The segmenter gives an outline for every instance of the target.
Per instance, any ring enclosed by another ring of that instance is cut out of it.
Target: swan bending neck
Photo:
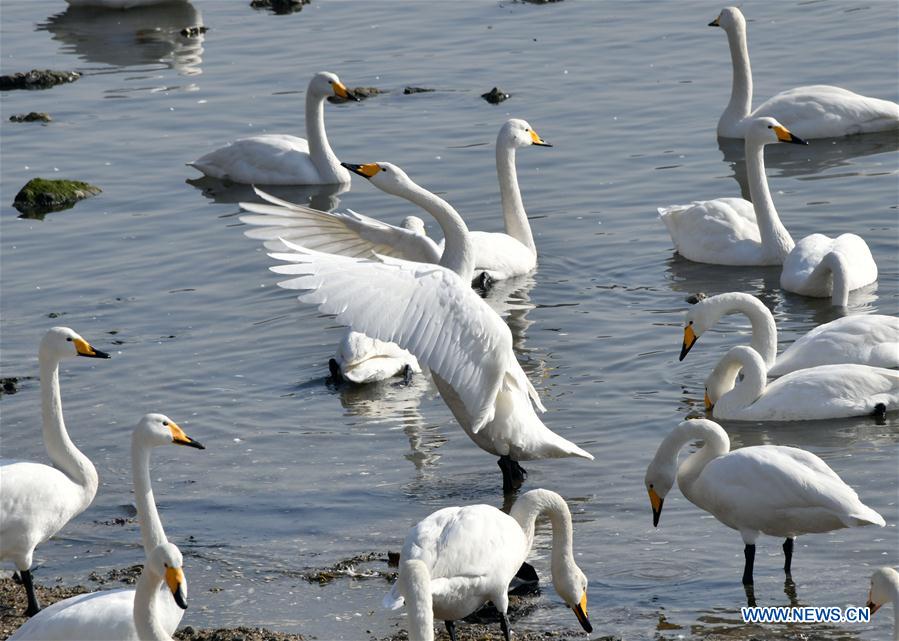
[[[741,293],[729,293],[719,295],[697,304],[711,304],[715,314],[715,322],[723,315],[742,313],[749,319],[751,326],[751,347],[761,355],[767,367],[772,367],[776,361],[777,343],[777,331],[775,321],[772,313],[763,303],[753,296]]]
[[[755,213],[759,230],[762,248],[767,257],[781,264],[793,248],[795,244],[790,234],[781,222],[773,202],[765,173],[764,156],[764,145],[746,140],[745,151],[750,195]]]
[[[700,439],[704,441],[703,447],[689,456],[677,469],[677,483],[682,493],[690,500],[692,485],[695,480],[710,461],[727,453],[730,449],[729,439],[723,428],[707,421],[685,421],[673,430],[666,438],[660,446],[656,459],[668,459],[676,465],[678,453],[689,441]]]
[[[464,221],[452,206],[443,199],[413,183],[402,195],[407,199],[431,214],[437,221],[441,227],[444,235],[444,250],[440,260],[440,265],[455,272],[466,282],[470,282],[473,278],[475,265],[473,249],[469,235],[469,231]]]
[[[571,515],[568,506],[563,499],[554,493],[538,489],[526,493],[517,500],[510,510],[510,516],[517,521],[525,534],[528,552],[533,545],[536,519],[542,515],[547,516],[550,520],[552,528],[552,556],[551,569],[554,577],[558,577],[563,564],[574,562],[572,549],[573,537]]]
[[[409,619],[409,628],[408,632],[410,641],[434,641],[433,602],[429,570],[423,562],[418,560],[410,560],[403,563],[399,573],[400,592],[405,598]]]
[[[500,136],[496,144],[496,164],[500,190],[502,208],[506,233],[525,245],[532,253],[536,254],[536,247],[523,203],[517,178],[517,171],[515,163],[516,150],[512,144],[502,141]]]

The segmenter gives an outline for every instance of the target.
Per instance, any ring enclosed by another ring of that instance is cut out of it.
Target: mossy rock
[[[51,122],[52,118],[47,112],[31,112],[22,114],[15,114],[9,117],[9,121],[14,122]]]
[[[42,70],[35,69],[28,72],[0,76],[0,90],[31,89],[47,89],[57,85],[74,82],[81,77],[81,73],[74,71],[59,71],[46,69]]]
[[[33,178],[19,192],[14,199],[13,206],[22,213],[23,217],[36,218],[42,218],[45,214],[70,208],[78,201],[101,193],[101,189],[86,182],[70,180],[54,180],[39,178]]]
[[[356,100],[344,98],[337,96],[330,96],[327,98],[329,102],[336,104],[342,104],[348,102],[362,101],[371,97],[385,93],[387,92],[376,87],[356,87],[352,88],[349,88],[349,92],[356,98]]]
[[[266,9],[277,15],[286,15],[301,11],[304,5],[309,4],[311,0],[252,0],[250,6],[255,9]]]
[[[511,95],[501,90],[497,87],[495,87],[490,91],[480,96],[489,103],[494,104],[498,104],[507,100]]]

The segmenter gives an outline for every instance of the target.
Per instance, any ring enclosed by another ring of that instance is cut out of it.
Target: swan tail
[[[886,526],[885,519],[879,513],[861,503],[858,508],[849,515],[847,524],[851,527],[856,527],[870,525],[876,525],[882,527]]]

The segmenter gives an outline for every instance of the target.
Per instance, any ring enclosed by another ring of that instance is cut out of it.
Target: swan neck
[[[734,29],[726,31],[732,62],[732,86],[730,100],[721,118],[721,122],[739,123],[750,114],[753,94],[753,84],[745,24],[738,24]]]
[[[767,373],[764,368],[760,356],[753,358],[754,354],[741,348],[736,348],[723,357],[719,366],[722,370],[722,375],[732,389],[721,396],[717,403],[736,408],[745,408],[755,402],[765,391],[767,379]],[[743,379],[737,382],[737,375],[742,371]],[[716,366],[716,372],[720,369]]]
[[[414,560],[410,562],[405,562],[400,572],[400,591],[406,602],[409,621],[409,627],[408,632],[410,641],[434,641],[433,597],[430,582],[430,574],[425,564],[420,561]]]
[[[163,580],[149,571],[146,563],[137,582],[135,593],[133,609],[133,618],[139,641],[171,641],[171,638],[163,628],[160,622],[159,599],[166,596],[162,589]]]
[[[552,530],[552,552],[551,569],[554,579],[561,576],[565,567],[574,565],[572,520],[568,506],[558,494],[544,490],[534,490],[525,494],[517,500],[510,511],[510,516],[517,521],[525,534],[526,542],[526,551],[530,550],[533,544],[536,519],[542,515],[550,519]]]
[[[793,248],[795,244],[789,233],[783,225],[775,208],[766,177],[764,159],[764,145],[746,139],[745,150],[750,196],[756,216],[763,250],[770,258],[775,259],[781,264]]]
[[[890,595],[893,608],[894,627],[893,630],[893,641],[899,641],[899,582],[895,581],[895,576],[890,586]]]
[[[525,245],[530,251],[536,254],[536,248],[521,195],[517,175],[515,161],[516,151],[515,146],[498,138],[496,145],[496,164],[500,190],[501,201],[506,233]]]
[[[767,367],[772,367],[776,361],[777,343],[777,331],[773,313],[760,301],[756,297],[740,293],[718,295],[709,300],[716,315],[714,319],[716,321],[723,315],[742,313],[749,319],[751,326],[751,347],[761,355]]]
[[[132,442],[132,469],[135,500],[142,541],[146,558],[148,558],[156,547],[168,541],[159,516],[151,484],[150,471],[150,456],[151,448],[133,437]]]
[[[475,266],[474,253],[467,226],[462,218],[451,205],[441,198],[413,183],[402,195],[407,199],[422,208],[434,217],[441,227],[444,235],[444,251],[438,264],[454,272],[467,282],[473,279]]]
[[[840,255],[834,252],[830,252],[822,260],[823,265],[830,271],[832,278],[832,305],[836,306],[845,307],[848,305],[849,288],[848,273],[848,266]]]
[[[673,430],[661,445],[659,451],[666,458],[673,461],[675,465],[679,451],[690,441],[700,439],[704,441],[703,446],[684,460],[677,469],[677,483],[683,494],[692,502],[692,486],[706,465],[711,461],[727,453],[730,449],[729,439],[725,431],[719,426],[708,422],[686,421]]]
[[[315,94],[310,87],[307,91],[305,102],[305,116],[306,132],[310,158],[324,181],[331,183],[343,183],[348,181],[342,176],[345,172],[330,145],[326,133],[324,119],[324,107],[325,97]]]

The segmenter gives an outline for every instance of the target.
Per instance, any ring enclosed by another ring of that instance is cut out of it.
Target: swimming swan
[[[246,184],[291,185],[345,184],[351,182],[350,174],[341,166],[328,141],[324,124],[324,102],[327,97],[332,96],[356,100],[335,74],[328,72],[319,72],[312,77],[307,88],[305,111],[306,131],[308,140],[284,134],[266,134],[239,139],[188,164],[210,177]]]
[[[187,608],[182,556],[176,545],[166,542],[156,547],[149,556],[142,570],[135,590],[100,591],[76,596],[53,604],[27,623],[10,637],[10,641],[65,639],[139,639],[143,641],[171,641],[172,635],[162,623],[159,608],[162,599],[181,610]],[[38,624],[47,616],[70,626],[70,632],[55,637],[51,631],[48,635]],[[111,633],[115,629],[120,636]]]
[[[697,340],[725,315],[741,313],[747,316],[752,326],[751,346],[763,357],[768,377],[777,377],[799,369],[831,364],[851,363],[890,368],[899,367],[899,318],[885,315],[857,315],[847,316],[816,327],[790,345],[783,353],[777,356],[777,330],[773,314],[758,298],[749,294],[735,292],[708,297],[695,304],[686,312],[680,360],[684,359]]]
[[[899,641],[899,572],[889,567],[883,567],[874,572],[871,579],[871,584],[868,596],[867,605],[872,615],[886,603],[892,603],[894,612],[893,641]]]
[[[899,105],[890,101],[863,96],[838,87],[821,85],[799,87],[779,93],[750,113],[753,95],[753,85],[747,43],[745,18],[739,9],[727,6],[709,26],[722,27],[727,35],[733,67],[733,80],[730,100],[719,121],[717,129],[718,136],[728,138],[743,138],[747,133],[751,120],[761,116],[773,117],[805,139],[823,138],[899,129]]]
[[[53,466],[10,459],[0,459],[0,560],[12,561],[18,570],[27,596],[26,616],[34,616],[41,608],[35,593],[30,569],[35,548],[61,530],[68,522],[86,509],[94,499],[98,485],[98,476],[94,466],[69,438],[63,418],[59,381],[59,364],[62,359],[77,356],[109,359],[108,354],[95,349],[77,333],[67,327],[53,327],[43,336],[39,349],[39,361],[43,441]]]
[[[856,364],[824,365],[793,371],[767,384],[765,364],[758,352],[748,346],[738,346],[730,349],[716,366],[706,381],[706,404],[715,418],[739,420],[766,420],[785,421],[827,419],[871,415],[899,409],[899,371]],[[737,376],[742,369],[743,379],[737,382]]]
[[[855,491],[843,482],[825,462],[810,452],[792,447],[768,445],[745,447],[731,452],[728,434],[715,422],[703,418],[683,421],[663,440],[646,472],[645,481],[653,513],[653,525],[657,527],[665,498],[675,481],[683,494],[691,503],[711,514],[723,524],[740,532],[745,544],[745,562],[742,583],[752,584],[756,542],[760,534],[784,538],[785,574],[790,575],[794,539],[799,535],[828,532],[846,527],[870,525],[885,526],[885,521],[878,513],[861,503]],[[678,454],[682,447],[698,439],[704,440],[704,445],[678,465]]]
[[[272,267],[272,271],[292,277],[278,284],[287,289],[309,290],[299,296],[300,301],[316,305],[322,313],[334,314],[338,322],[379,340],[392,341],[413,354],[423,366],[429,367],[440,394],[465,432],[482,449],[499,457],[506,492],[523,484],[525,473],[517,461],[574,456],[591,459],[592,455],[546,428],[533,409],[545,409],[513,352],[511,331],[497,314],[470,287],[474,264],[472,247],[464,221],[448,203],[412,182],[400,168],[385,162],[362,165],[345,165],[384,191],[407,199],[430,212],[442,227],[447,242],[439,265],[417,263],[374,255],[367,259],[332,255],[310,250],[285,240],[289,252],[270,254],[288,264]]]
[[[137,584],[137,592],[133,589],[108,590],[75,597],[48,607],[23,625],[11,639],[57,641],[73,639],[89,639],[96,641],[145,641],[136,627],[133,613],[140,597],[141,583]],[[131,456],[135,499],[145,558],[150,559],[157,548],[168,543],[158,512],[152,491],[149,467],[151,450],[156,447],[172,444],[204,449],[200,443],[188,437],[175,422],[162,414],[146,414],[132,432]],[[156,599],[152,604],[155,624],[171,638],[183,616],[183,608],[171,600],[164,587],[158,587]],[[186,596],[187,587],[183,577],[181,581],[182,592]],[[103,622],[103,627],[97,627],[97,622]]]
[[[812,234],[799,241],[784,261],[780,282],[784,290],[811,297],[831,298],[833,306],[847,307],[849,292],[875,282],[878,276],[878,269],[868,246],[862,238],[854,234],[846,233],[834,238],[819,234]]]
[[[455,620],[463,618],[490,600],[499,612],[504,638],[509,641],[510,633],[507,616],[509,583],[526,560],[533,546],[535,521],[540,516],[548,516],[552,525],[551,571],[554,588],[588,633],[593,631],[587,615],[587,579],[574,560],[572,544],[573,534],[570,510],[562,497],[548,490],[534,489],[520,496],[507,514],[487,504],[445,508],[435,512],[414,526],[405,538],[398,579],[383,601],[385,607],[396,610],[407,600],[412,624],[410,641],[427,641],[433,638],[433,618],[443,620],[451,639],[455,639]]]

